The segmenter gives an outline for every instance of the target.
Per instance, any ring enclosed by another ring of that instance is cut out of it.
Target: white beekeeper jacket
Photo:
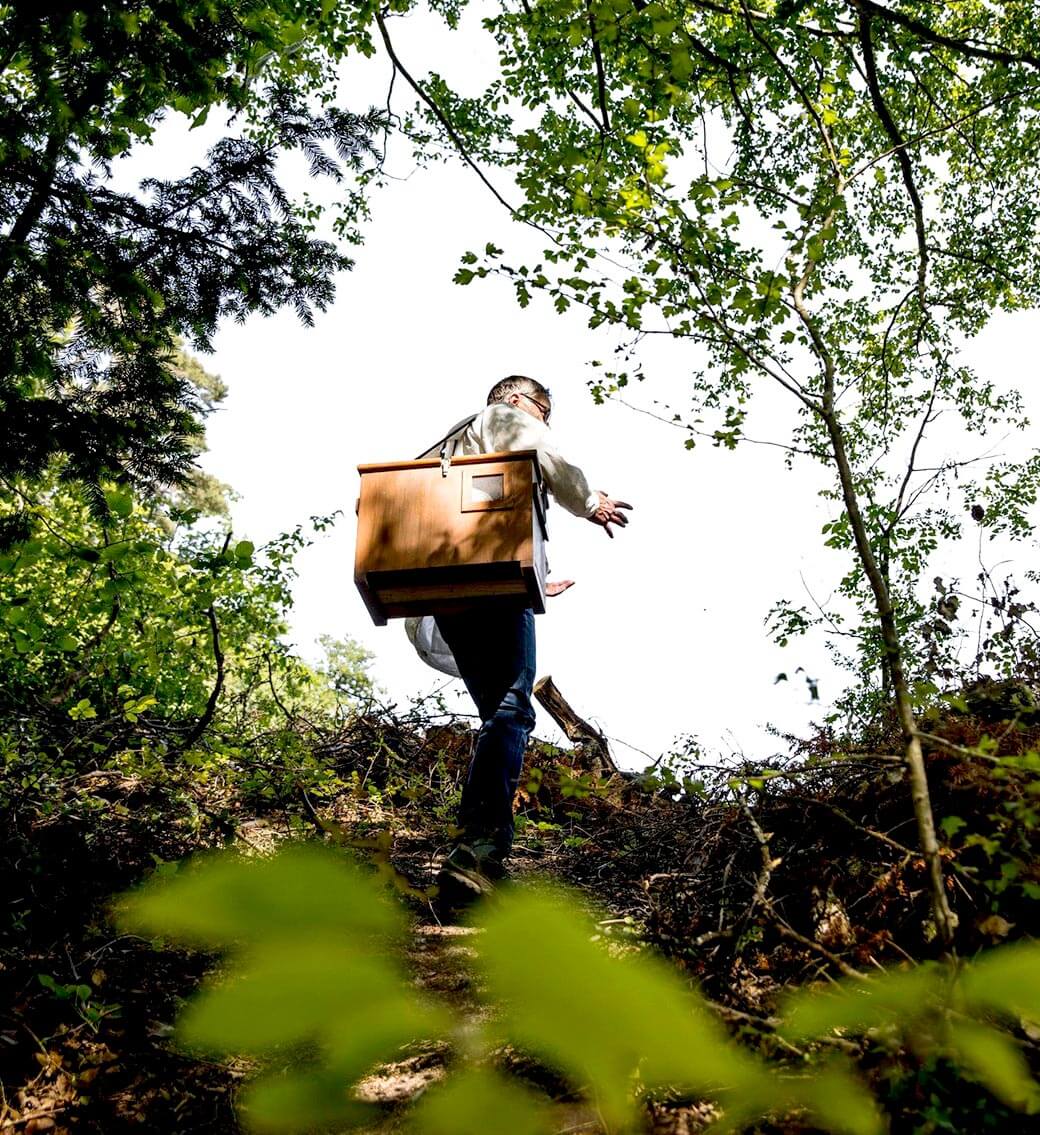
[[[526,450],[536,450],[542,475],[555,500],[566,510],[579,517],[588,518],[596,512],[599,501],[598,493],[591,490],[581,469],[569,463],[558,450],[545,423],[524,411],[505,403],[493,403],[463,427],[422,455],[426,457],[436,456],[444,445],[456,455],[467,456],[487,453]],[[439,671],[458,677],[459,672],[450,650],[437,629],[433,615],[405,619],[406,633],[422,660]]]

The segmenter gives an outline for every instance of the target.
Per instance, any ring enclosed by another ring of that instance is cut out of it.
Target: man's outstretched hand
[[[574,585],[574,580],[551,581],[546,584],[545,592],[548,597],[554,597],[562,593]]]
[[[613,523],[622,528],[628,525],[628,518],[621,510],[631,510],[632,506],[628,503],[610,498],[607,494],[598,490],[599,504],[595,513],[588,518],[592,523],[602,526],[609,537],[613,538],[613,532],[610,527]]]

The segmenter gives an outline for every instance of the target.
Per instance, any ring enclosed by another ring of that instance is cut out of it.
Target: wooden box
[[[509,600],[544,613],[546,564],[545,500],[536,456],[533,450],[454,458],[446,465],[439,459],[361,465],[355,583],[376,625],[384,625],[388,619],[413,615],[446,614],[490,600]]]

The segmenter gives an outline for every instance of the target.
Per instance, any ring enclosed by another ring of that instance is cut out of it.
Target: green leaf
[[[1008,1035],[992,1027],[974,1022],[957,1020],[949,1023],[947,1039],[951,1057],[956,1064],[982,1083],[996,1096],[1010,1107],[1033,1114],[1040,1110],[1040,1087],[1033,1078],[1027,1061],[1021,1050]]]
[[[133,499],[130,491],[122,488],[113,488],[105,491],[104,496],[110,510],[116,517],[125,518],[131,515],[133,508]]]
[[[334,1071],[323,1070],[314,1072],[292,1071],[280,1076],[267,1076],[242,1089],[240,1104],[249,1129],[261,1133],[279,1133],[306,1132],[333,1127],[359,1126],[367,1121],[373,1122],[378,1118],[372,1106],[349,1098],[350,1082]]]
[[[78,648],[79,644],[76,638],[69,634],[65,633],[60,635],[57,639],[55,644],[57,649],[64,652],[70,652],[74,651]]]
[[[371,879],[328,848],[295,845],[264,861],[218,854],[175,876],[167,872],[131,899],[120,923],[200,944],[221,945],[234,940],[239,949],[228,974],[212,977],[179,1017],[176,1034],[182,1045],[216,1055],[245,1054],[258,1058],[277,1049],[283,1074],[265,1074],[242,1091],[241,1104],[251,1127],[257,1131],[288,1132],[364,1122],[372,1112],[353,1097],[353,1085],[375,1065],[395,1059],[406,1044],[443,1037],[452,1023],[445,1011],[425,1004],[387,955],[387,935],[400,929],[402,918]],[[290,1054],[305,1045],[307,1064]]]
[[[490,993],[507,1007],[501,1026],[509,1038],[569,1072],[576,1081],[590,1084],[608,1121],[622,1123],[631,1118],[630,1080],[637,1068],[643,1085],[680,1085],[702,1093],[718,1094],[724,1089],[752,1109],[765,1101],[773,1089],[768,1069],[732,1041],[700,1000],[685,988],[675,971],[647,956],[612,958],[592,940],[595,926],[575,914],[576,901],[558,892],[533,890],[516,894],[487,916],[479,958]]]
[[[97,717],[97,712],[93,707],[89,699],[83,698],[68,710],[68,716],[74,720],[92,719]]]
[[[986,1009],[1040,1020],[1040,942],[1024,942],[1000,947],[990,951],[966,968],[959,984],[959,990],[969,1005],[977,1009]]]
[[[386,900],[374,883],[347,864],[342,857],[324,849],[296,845],[271,859],[256,860],[224,855],[205,857],[171,880],[149,885],[131,897],[118,916],[121,926],[212,949],[246,940],[262,942],[299,936],[302,926],[313,936],[328,933],[338,934],[389,935],[402,930],[402,914]]]
[[[422,1135],[540,1135],[552,1131],[547,1108],[529,1092],[491,1070],[473,1068],[455,1075],[424,1097],[412,1118],[413,1129]]]
[[[689,51],[676,47],[670,52],[670,67],[672,75],[676,82],[681,84],[690,78],[693,72],[693,65]]]
[[[960,830],[967,826],[966,821],[958,816],[951,815],[943,818],[940,824],[941,829],[947,838],[951,838]]]
[[[786,1103],[787,1108],[799,1106],[808,1110],[819,1127],[829,1132],[844,1135],[880,1135],[888,1128],[873,1095],[857,1077],[836,1065],[813,1071],[811,1075],[794,1086]]]
[[[244,973],[212,983],[187,1008],[178,1024],[178,1034],[188,1046],[216,1053],[231,1052],[261,1054],[277,1046],[338,1035],[361,1042],[357,1050],[363,1054],[361,1070],[375,1059],[381,1044],[368,1056],[372,1038],[367,1035],[378,1013],[401,1025],[392,1033],[396,1045],[436,1031],[440,1019],[412,1010],[412,998],[399,974],[378,954],[360,952],[355,945],[327,940],[307,941],[306,924],[300,923],[295,937],[264,946],[249,955]]]
[[[944,987],[943,971],[935,965],[928,964],[904,971],[888,971],[869,982],[845,981],[834,991],[803,989],[793,994],[781,1005],[780,1014],[784,1021],[780,1033],[793,1041],[823,1036],[836,1030],[861,1033],[870,1028],[908,1022],[932,1008]]]

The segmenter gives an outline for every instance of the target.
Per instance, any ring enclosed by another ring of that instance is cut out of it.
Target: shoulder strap
[[[432,446],[422,452],[415,460],[422,460],[428,455],[438,451],[443,458],[446,454],[447,443],[467,428],[479,416],[482,411],[478,411],[459,421],[441,438]],[[454,445],[452,445],[452,453],[454,450]]]

